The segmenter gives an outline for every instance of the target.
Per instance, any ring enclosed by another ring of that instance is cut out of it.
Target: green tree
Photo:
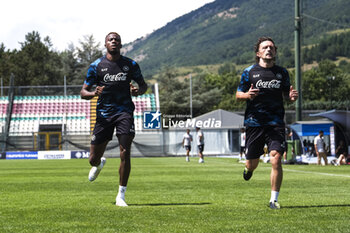
[[[211,74],[207,74],[205,77],[205,83],[206,89],[216,89],[220,91],[220,97],[217,98],[218,102],[212,108],[218,108],[226,110],[239,110],[243,109],[244,102],[235,100],[235,94],[240,81],[240,77],[239,76],[234,65],[225,64],[219,68],[219,75]]]
[[[350,89],[349,76],[333,63],[329,60],[324,60],[319,63],[319,66],[303,73],[302,88],[302,94],[303,100],[306,105],[308,109],[331,109],[339,107],[339,108],[343,108],[343,104],[334,105],[337,102],[344,102],[349,101]]]
[[[70,85],[78,85],[82,84],[82,77],[80,77],[80,73],[78,71],[80,67],[80,65],[76,57],[76,50],[73,44],[69,44],[68,49],[61,53],[60,55],[63,65],[63,72],[67,79],[67,83]]]
[[[8,50],[7,52],[6,49],[3,43],[1,43],[0,46],[0,79],[1,77],[3,81],[3,85],[8,85],[8,82],[11,72],[9,61],[9,58],[11,54]]]
[[[218,74],[221,75],[229,73],[236,73],[236,69],[234,65],[231,63],[226,62],[218,68]]]
[[[218,86],[207,83],[207,81],[208,75],[200,75],[193,77],[193,89],[192,91],[193,95],[192,99],[193,105],[193,116],[197,116],[206,113],[215,109],[216,109],[222,98],[222,90]]]
[[[73,83],[82,83],[82,81],[86,75],[88,69],[91,63],[103,55],[101,47],[101,43],[95,41],[95,38],[91,35],[87,35],[82,38],[84,39],[79,41],[79,45],[76,49],[76,58],[78,62],[78,66],[76,68],[77,75],[74,80]]]
[[[171,115],[180,114],[190,114],[189,97],[189,85],[186,85],[185,82],[180,82],[177,76],[178,76],[174,68],[168,66],[163,68],[161,73],[157,80],[159,85],[160,105],[160,109],[163,114]]]
[[[89,64],[98,58],[102,56],[101,45],[101,43],[100,42],[96,42],[94,37],[92,36],[94,35],[87,35],[83,37],[85,39],[79,41],[80,45],[81,46],[76,48],[77,52],[77,56],[80,63],[85,64]]]
[[[187,77],[184,80],[180,81],[179,75],[173,67],[166,67],[162,69],[161,75],[157,79],[159,86],[161,110],[162,114],[172,115],[181,114],[186,115],[190,115],[190,81]],[[192,76],[192,103],[193,117],[206,113],[216,108],[220,102],[222,95],[222,91],[215,85],[207,83],[208,77],[204,74],[200,75]]]
[[[38,32],[33,31],[25,36],[25,41],[20,43],[21,45],[21,50],[12,54],[10,61],[12,64],[12,70],[15,76],[15,85],[19,86],[42,85],[52,85],[63,84],[62,64],[60,59],[59,54],[51,49],[52,45],[49,37],[45,37],[43,42]],[[29,90],[28,94],[36,94],[34,90]]]

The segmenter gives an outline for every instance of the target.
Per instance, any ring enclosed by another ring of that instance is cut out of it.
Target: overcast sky
[[[2,2],[1,6],[0,21],[0,43],[4,44],[6,49],[20,49],[19,42],[24,42],[26,34],[33,31],[38,31],[42,39],[49,35],[55,49],[62,51],[68,48],[68,43],[73,43],[77,46],[79,40],[82,40],[84,35],[93,35],[95,39],[103,45],[104,36],[111,31],[116,31],[121,35],[123,43],[127,43],[146,35],[160,28],[176,18],[192,11],[214,0],[99,0],[13,0]]]

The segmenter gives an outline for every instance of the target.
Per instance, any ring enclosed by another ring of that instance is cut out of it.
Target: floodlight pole
[[[190,114],[192,120],[193,115],[192,100],[192,78],[191,73],[189,77],[190,81]]]
[[[66,99],[67,95],[67,86],[66,77],[64,74],[64,96]]]
[[[67,115],[65,112],[64,116],[64,120],[62,122],[62,129],[64,137],[64,142],[65,150],[68,150],[68,146],[66,141],[67,137],[67,124],[63,124],[67,122]],[[67,103],[67,88],[66,75],[64,75],[64,99],[66,105]]]
[[[7,143],[9,136],[10,127],[11,121],[11,116],[13,107],[14,93],[14,77],[13,73],[11,73],[9,85],[8,98],[8,103],[6,113],[6,117],[5,128],[4,133],[2,150],[0,154],[0,157],[7,149]]]
[[[300,54],[300,36],[301,26],[300,5],[300,1],[302,0],[295,0],[295,72],[296,88],[297,92],[298,90],[299,96],[296,102],[296,121],[301,121],[302,119],[302,104],[301,99],[302,101],[301,82],[301,75]]]
[[[154,86],[154,91],[156,103],[156,107],[157,111],[160,111],[160,107],[159,96],[159,90],[158,83],[155,83]]]

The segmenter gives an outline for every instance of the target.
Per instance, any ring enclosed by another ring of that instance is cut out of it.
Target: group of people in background
[[[336,155],[336,159],[331,162],[332,164],[336,166],[343,165],[350,165],[350,155],[347,151],[347,149],[343,140],[341,140],[338,146],[335,151]]]
[[[314,145],[314,151],[317,157],[317,164],[320,165],[322,164],[322,159],[324,163],[324,165],[328,165],[328,159],[327,157],[329,153],[324,140],[324,131],[320,130],[318,135],[314,138],[314,142],[313,147]],[[331,164],[337,166],[341,165],[350,164],[350,155],[348,155],[347,150],[347,149],[343,140],[341,140],[338,145],[335,151],[335,156],[336,158],[331,161]]]
[[[204,147],[204,134],[200,128],[198,127],[196,127],[197,140],[197,144],[199,160],[198,162],[200,163],[204,163],[204,157],[203,153]],[[190,132],[190,129],[187,129],[186,133],[183,135],[183,139],[182,144],[186,151],[186,161],[189,162],[190,162],[190,158],[191,146],[193,139],[193,138]]]

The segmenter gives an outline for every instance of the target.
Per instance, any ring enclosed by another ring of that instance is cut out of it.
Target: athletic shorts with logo
[[[114,130],[116,130],[116,135],[120,135],[124,134],[129,135],[135,135],[134,123],[134,119],[132,114],[125,112],[123,112],[116,115],[112,116],[108,118],[100,118],[96,120],[96,123],[93,131],[93,135],[90,143],[94,145],[103,143],[103,142],[112,140],[113,136]]]
[[[285,137],[285,126],[264,126],[262,127],[247,127],[246,132],[246,149],[245,153],[246,155],[246,159],[256,159],[260,157],[260,156],[264,154],[264,149],[265,143],[268,147],[268,152],[275,150],[282,154],[285,150],[285,144],[286,146]]]

